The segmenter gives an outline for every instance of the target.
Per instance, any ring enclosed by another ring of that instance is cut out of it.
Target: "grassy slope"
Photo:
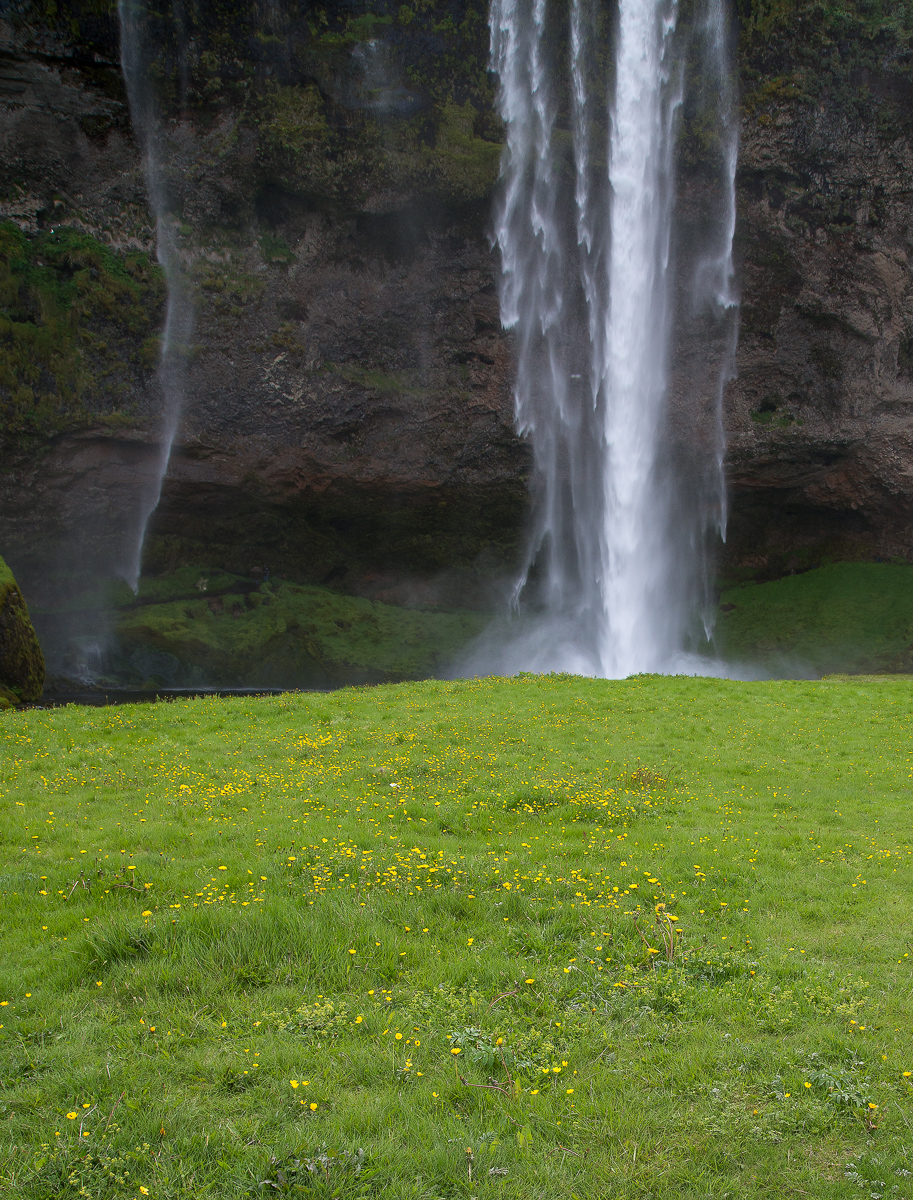
[[[110,679],[132,685],[324,687],[352,683],[401,681],[442,673],[487,622],[484,613],[409,609],[275,578],[262,584],[250,578],[188,566],[166,575],[142,580],[138,602],[124,584],[108,591],[78,595],[56,612],[85,608],[111,609],[114,613],[113,626],[122,647],[121,658],[110,664]],[[135,653],[146,649],[169,655],[176,660],[172,674],[157,677]]]
[[[404,609],[319,588],[280,582],[264,584],[249,596],[229,593],[218,598],[219,610],[212,613],[205,598],[139,607],[120,619],[118,633],[127,644],[139,643],[171,653],[197,669],[203,682],[265,686],[323,685],[354,680],[375,682],[415,678],[443,670],[466,642],[480,631],[485,619],[474,613],[439,613]]]
[[[722,606],[733,606],[731,611],[722,613],[717,626],[717,642],[722,655],[731,660],[759,664],[777,673],[850,671],[913,671],[913,567],[908,564],[838,563],[768,583],[738,587],[723,593]]]
[[[909,1196],[913,1158],[911,963],[910,681],[897,679],[746,684],[642,677],[622,682],[523,677],[509,681],[434,683],[304,696],[6,714],[0,805],[0,891],[5,915],[0,980],[0,1193],[22,1197],[242,1197],[268,1178],[267,1194],[487,1197]],[[673,963],[666,963],[655,904],[679,917]]]

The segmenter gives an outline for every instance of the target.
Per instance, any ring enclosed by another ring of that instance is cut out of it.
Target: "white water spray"
[[[155,219],[157,256],[165,277],[167,292],[166,313],[157,374],[162,403],[159,438],[151,471],[139,477],[137,503],[123,561],[118,571],[135,592],[138,585],[148,524],[159,503],[184,402],[187,359],[194,319],[193,302],[181,257],[178,239],[178,222],[170,207],[164,171],[164,132],[151,81],[150,69],[154,56],[148,29],[149,14],[144,0],[119,0],[118,8],[121,36],[121,65],[126,84],[133,127],[141,149],[149,198]]]
[[[532,525],[525,564],[513,594],[515,619],[486,638],[463,670],[561,670],[615,678],[641,671],[720,670],[696,655],[709,635],[708,544],[724,531],[722,395],[733,368],[737,324],[732,263],[737,141],[724,0],[706,0],[695,24],[681,26],[677,0],[620,0],[614,39],[614,75],[610,89],[598,67],[604,39],[597,0],[571,0],[566,86],[559,15],[549,13],[546,0],[492,0],[492,63],[500,79],[499,108],[507,129],[495,233],[502,260],[501,322],[516,333],[516,425],[531,441],[535,466]],[[681,111],[691,100],[712,132],[704,209],[685,246],[676,246],[676,147]],[[692,368],[679,377],[672,350],[685,339]],[[688,55],[700,81],[695,98],[683,92]],[[572,144],[558,122],[563,100],[569,112]]]

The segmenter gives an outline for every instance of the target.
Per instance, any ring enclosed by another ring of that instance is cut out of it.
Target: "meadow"
[[[650,676],[621,681],[522,676],[513,679],[422,683],[309,694],[3,713],[0,772],[0,1195],[27,1200],[269,1196],[582,1200],[744,1196],[913,1197],[912,679],[901,676],[748,683]]]
[[[715,635],[716,651],[727,661],[744,664],[750,676],[759,670],[777,677],[817,676],[826,673],[910,673],[913,669],[913,566],[903,562],[836,562],[760,584],[751,582],[723,590]]]

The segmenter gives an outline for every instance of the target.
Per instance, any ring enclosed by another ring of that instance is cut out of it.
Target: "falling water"
[[[164,171],[164,130],[153,89],[150,69],[154,55],[145,0],[118,0],[121,39],[121,63],[128,94],[132,124],[141,149],[149,198],[155,219],[157,257],[164,273],[167,290],[166,317],[161,342],[157,376],[162,401],[159,437],[151,470],[138,478],[138,494],[126,551],[119,572],[135,592],[140,575],[143,547],[149,522],[159,503],[185,396],[187,352],[190,343],[194,317],[193,304],[178,245],[179,224],[170,207]],[[182,90],[186,89],[183,66],[179,61],[178,72]],[[180,26],[179,5],[174,12]]]
[[[516,618],[484,643],[466,669],[561,670],[618,678],[634,672],[711,669],[693,653],[707,650],[709,633],[708,547],[725,529],[721,396],[732,371],[737,325],[732,263],[737,142],[724,0],[705,0],[696,22],[682,23],[676,0],[619,0],[610,85],[605,80],[603,10],[596,0],[571,0],[569,30],[543,0],[492,0],[492,63],[500,79],[499,106],[507,130],[495,234],[501,256],[501,323],[516,334],[516,425],[531,443],[534,460],[533,513],[526,560],[512,597]],[[702,201],[677,246],[676,145],[683,107],[691,105],[708,133]],[[686,64],[700,82],[692,97],[685,94]],[[680,367],[672,349],[683,346]]]

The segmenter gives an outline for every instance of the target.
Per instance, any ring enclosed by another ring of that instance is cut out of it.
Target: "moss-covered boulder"
[[[16,704],[39,701],[43,691],[45,675],[45,661],[23,597],[14,577],[4,560],[0,557],[0,709]]]

